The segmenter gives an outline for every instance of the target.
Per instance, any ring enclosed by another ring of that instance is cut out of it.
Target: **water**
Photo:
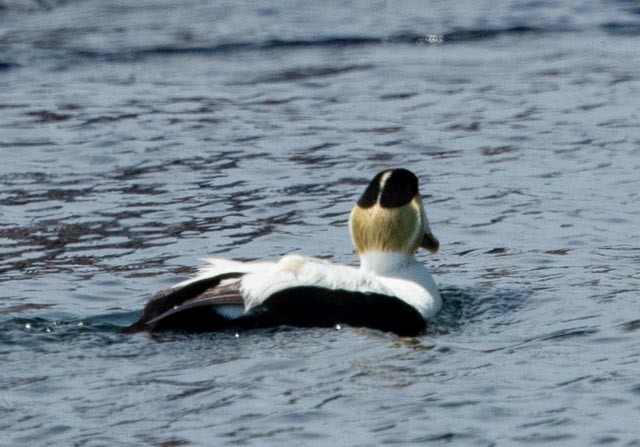
[[[184,2],[2,1],[0,10],[0,445],[352,445],[640,445],[640,286],[639,200],[640,138],[640,2],[629,1],[369,2]],[[355,262],[346,226],[348,211],[372,175],[384,168],[408,166],[420,176],[431,225],[442,244],[438,255],[421,254],[443,291],[446,306],[423,337],[406,339],[366,329],[271,330],[239,334],[124,336],[118,330],[132,322],[150,294],[194,273],[202,256],[215,255],[239,259],[272,258],[296,251],[345,263]]]

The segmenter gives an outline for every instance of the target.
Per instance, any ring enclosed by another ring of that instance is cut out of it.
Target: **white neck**
[[[364,272],[386,277],[412,281],[420,285],[429,292],[434,299],[440,300],[439,291],[428,269],[415,258],[413,254],[404,253],[374,252],[367,252],[360,254],[360,270]]]
[[[383,276],[397,276],[397,274],[418,263],[413,254],[403,253],[375,252],[367,252],[360,254],[360,268],[362,271],[371,272]]]

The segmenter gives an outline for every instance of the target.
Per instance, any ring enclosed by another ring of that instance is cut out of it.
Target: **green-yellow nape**
[[[424,227],[422,219],[422,202],[418,194],[407,204],[399,207],[385,208],[378,204],[366,208],[356,205],[351,212],[350,221],[350,229],[354,245],[357,253],[376,252],[403,253],[413,254],[424,240]]]

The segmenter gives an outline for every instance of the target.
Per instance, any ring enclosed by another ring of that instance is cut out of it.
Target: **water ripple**
[[[633,2],[487,2],[386,5],[363,1],[315,3],[286,0],[280,4],[151,0],[136,2],[0,0],[0,154],[0,278],[3,294],[0,310],[0,429],[4,443],[34,445],[197,445],[201,444],[316,445],[442,444],[507,445],[547,443],[635,445],[640,435],[637,428],[639,247],[637,233],[638,112],[635,103],[639,68],[634,43],[638,19]],[[208,254],[238,259],[275,258],[294,251],[354,265],[347,225],[349,210],[373,173],[392,166],[407,166],[419,175],[431,226],[443,244],[439,254],[418,253],[442,289],[443,309],[421,337],[404,338],[367,329],[274,329],[241,333],[122,335],[150,295],[192,275]]]

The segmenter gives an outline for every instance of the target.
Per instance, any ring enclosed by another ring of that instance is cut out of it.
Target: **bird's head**
[[[418,179],[413,173],[405,169],[392,169],[380,172],[371,181],[351,212],[349,223],[351,235],[356,251],[360,255],[373,252],[414,254],[419,247],[423,247],[433,253],[437,252],[439,247],[439,240],[431,233],[418,188]]]

